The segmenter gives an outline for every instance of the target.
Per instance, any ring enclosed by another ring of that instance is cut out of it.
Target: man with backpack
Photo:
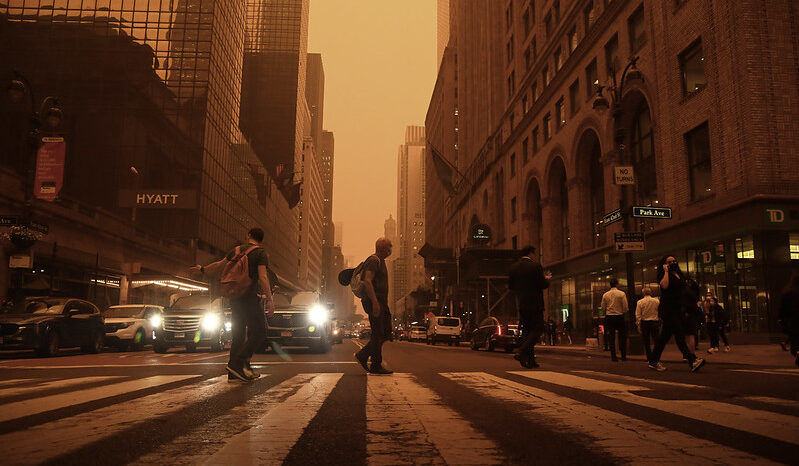
[[[261,375],[254,371],[250,364],[250,360],[256,350],[262,346],[266,336],[266,319],[261,301],[263,299],[270,317],[274,312],[271,288],[267,270],[268,264],[267,254],[261,246],[264,235],[263,230],[257,227],[249,230],[247,245],[237,246],[223,259],[206,266],[196,265],[191,270],[212,275],[221,272],[220,293],[229,299],[232,311],[232,338],[229,361],[226,367],[229,381],[238,381],[251,382]]]
[[[391,339],[392,322],[388,304],[388,275],[385,260],[392,253],[392,244],[388,238],[382,237],[376,241],[375,252],[353,271],[353,292],[360,297],[363,307],[369,318],[371,329],[370,341],[359,351],[355,354],[355,358],[367,372],[374,374],[391,374],[391,371],[382,367],[382,346],[384,342]],[[371,356],[371,365],[368,365],[368,361]]]

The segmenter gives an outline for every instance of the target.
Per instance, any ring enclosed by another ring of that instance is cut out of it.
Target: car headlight
[[[334,329],[333,332],[334,335],[338,335],[340,333],[339,329]]]
[[[206,314],[202,320],[202,328],[207,331],[213,331],[219,328],[220,323],[220,319],[218,315],[214,314]]]
[[[157,314],[153,314],[149,319],[150,325],[154,328],[160,328],[162,323],[162,319],[161,315]]]
[[[311,309],[309,316],[309,320],[314,324],[321,325],[325,323],[329,318],[329,311],[323,307],[318,305]]]

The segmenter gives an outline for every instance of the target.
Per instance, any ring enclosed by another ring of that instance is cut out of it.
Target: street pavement
[[[71,353],[41,360],[26,353],[0,353],[0,443],[3,447],[3,464],[174,464],[178,465],[331,464],[667,464],[797,464],[799,445],[799,369],[784,362],[792,360],[777,348],[770,364],[736,362],[733,352],[715,356],[699,373],[690,373],[686,362],[666,357],[667,372],[652,372],[641,359],[613,363],[603,355],[565,347],[542,348],[539,352],[540,369],[523,370],[510,354],[396,341],[385,345],[385,365],[395,371],[394,376],[367,375],[351,356],[366,341],[346,340],[326,354],[314,354],[298,348],[256,355],[252,363],[264,376],[250,384],[229,383],[224,370],[227,354],[173,350],[167,354],[110,352],[93,355]]]

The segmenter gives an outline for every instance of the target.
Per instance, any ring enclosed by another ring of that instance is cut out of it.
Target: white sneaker
[[[666,367],[660,362],[659,362],[655,364],[649,364],[648,367],[659,372],[661,372],[666,371]]]
[[[729,346],[725,346],[724,352],[730,352],[730,348]]]
[[[701,358],[697,358],[691,365],[691,372],[695,372],[699,370],[705,363],[705,360]]]

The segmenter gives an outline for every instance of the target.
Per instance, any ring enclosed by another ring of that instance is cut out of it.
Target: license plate
[[[173,336],[173,338],[183,338],[185,337],[185,333],[174,333]]]
[[[292,332],[290,331],[281,331],[281,337],[290,337],[292,336]]]

